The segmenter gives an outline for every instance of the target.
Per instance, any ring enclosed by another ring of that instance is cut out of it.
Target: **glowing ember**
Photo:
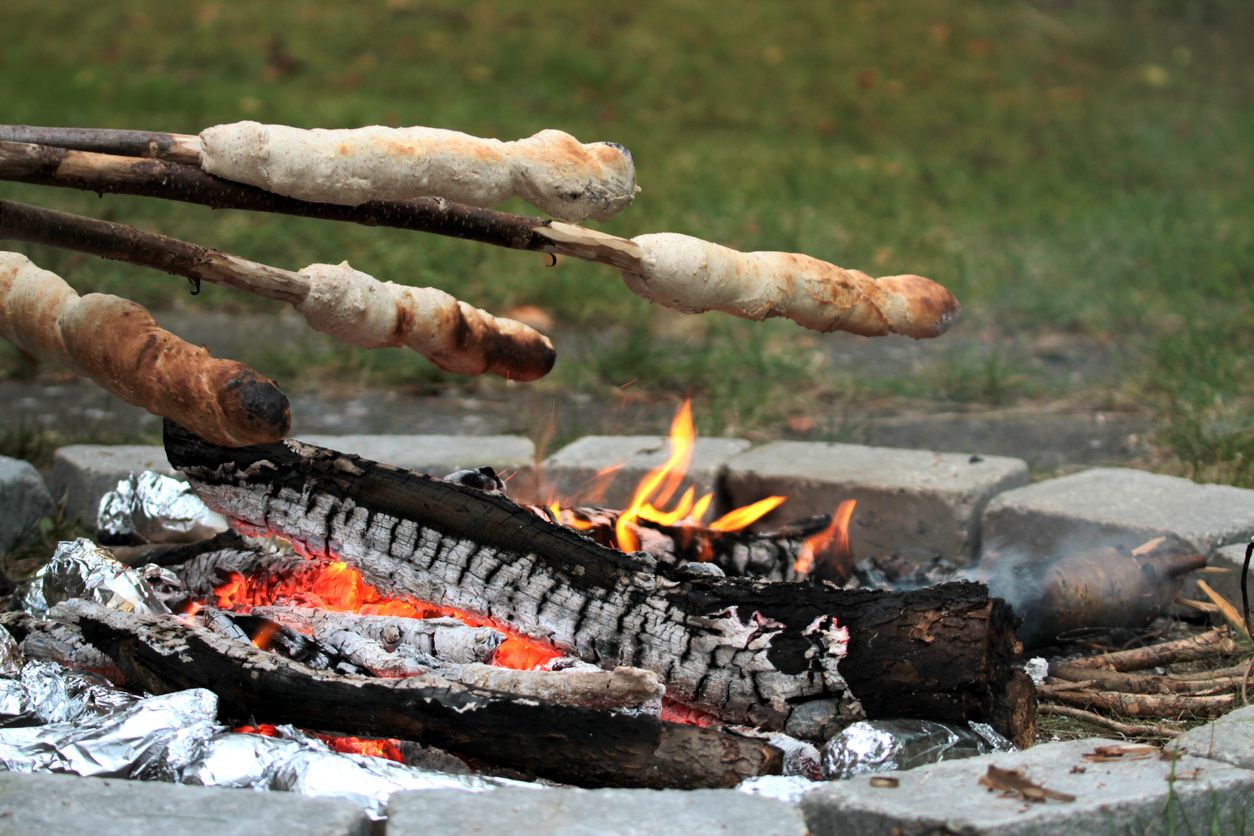
[[[364,580],[359,570],[340,560],[330,562],[310,560],[309,568],[278,579],[252,579],[235,572],[215,590],[216,606],[223,609],[247,613],[252,607],[276,604],[318,608],[331,611],[413,618],[455,617],[472,627],[488,626],[501,632],[507,636],[495,653],[491,664],[520,670],[533,669],[561,656],[561,652],[549,644],[523,636],[491,620],[453,608],[424,603],[410,598],[386,596]],[[254,638],[254,644],[264,649],[261,635]]]
[[[849,525],[856,506],[856,500],[850,499],[840,503],[833,514],[831,522],[825,529],[807,538],[794,564],[794,571],[800,575],[807,575],[813,570],[817,556],[822,555],[838,569],[846,568],[852,557],[849,538]]]
[[[400,741],[396,739],[370,739],[348,736],[341,737],[317,732],[305,732],[321,741],[334,751],[345,754],[356,754],[383,758],[405,764],[405,759],[400,749]],[[272,724],[261,723],[256,725],[247,725],[234,728],[234,732],[270,737],[279,737],[278,728]]]

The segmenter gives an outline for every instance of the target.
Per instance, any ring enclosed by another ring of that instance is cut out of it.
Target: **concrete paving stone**
[[[371,833],[371,822],[357,805],[340,800],[310,799],[287,793],[214,788],[51,774],[0,773],[0,834],[57,834],[61,836],[100,836],[104,834],[126,834],[130,836],[175,836],[213,834],[217,836],[250,836],[263,832],[271,836],[366,836]]]
[[[1189,754],[1221,761],[1247,769],[1254,770],[1254,705],[1247,705],[1209,723],[1194,728],[1178,737],[1171,743],[1171,747]]]
[[[563,448],[545,460],[541,467],[541,495],[536,499],[546,502],[556,498],[564,504],[588,504],[619,508],[629,506],[637,485],[651,470],[663,464],[670,454],[669,440],[664,436],[587,436]],[[687,483],[695,485],[699,495],[716,490],[722,468],[728,460],[752,446],[747,440],[728,438],[697,438],[694,445]],[[618,468],[606,476],[598,478],[598,474],[608,468]]]
[[[182,478],[168,462],[163,447],[156,445],[72,445],[55,450],[50,482],[53,499],[59,502],[64,500],[67,518],[90,528],[94,528],[100,499],[104,493],[116,487],[117,483],[131,474],[147,470]]]
[[[1063,546],[1113,545],[1132,548],[1158,535],[1173,535],[1206,555],[1221,546],[1247,540],[1254,532],[1254,490],[1211,484],[1200,484],[1181,478],[1122,468],[1098,468],[1038,483],[1001,494],[989,504],[984,514],[984,539],[990,547],[1017,547],[1045,553]]]
[[[1029,470],[1023,461],[1012,458],[839,444],[783,441],[762,445],[728,461],[722,487],[728,504],[739,505],[770,495],[785,495],[789,499],[759,525],[764,528],[819,514],[830,514],[841,501],[854,498],[858,503],[851,524],[850,538],[855,557],[896,552],[923,555],[938,554],[961,564],[973,558],[980,542],[979,520],[985,505],[997,493],[1027,483]]]
[[[1099,745],[1116,745],[1118,741],[1091,739],[1041,745],[1021,752],[1001,753],[939,763],[891,774],[899,783],[894,787],[872,787],[870,775],[830,783],[805,795],[800,802],[808,825],[815,835],[833,834],[848,836],[936,833],[1041,836],[1064,833],[1240,833],[1254,821],[1254,772],[1216,761],[1187,755],[1174,760],[1156,756],[1096,762],[1083,759]],[[1035,803],[993,792],[978,783],[991,764],[1002,769],[1021,769],[1028,781],[1054,791],[1074,795],[1075,801],[1048,800]]]
[[[37,470],[29,462],[0,455],[0,552],[5,551],[27,536],[40,519],[53,513],[54,507],[46,485]]]
[[[799,809],[787,803],[731,790],[668,791],[609,789],[598,790],[501,788],[479,794],[453,790],[435,790],[399,793],[390,798],[387,832],[390,836],[471,836],[481,834],[533,833],[554,836],[660,836],[664,834],[752,834],[756,836],[803,836],[807,831]]]

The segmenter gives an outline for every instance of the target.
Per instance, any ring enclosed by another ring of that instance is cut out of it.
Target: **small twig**
[[[201,158],[201,141],[199,136],[148,131],[68,127],[43,127],[20,125],[0,125],[0,140],[25,143],[33,143],[77,150],[98,152],[133,157],[156,158],[199,166]]]
[[[1211,601],[1217,607],[1219,612],[1235,631],[1248,637],[1250,633],[1242,616],[1230,602],[1202,579],[1197,579],[1196,583],[1198,587]]]
[[[1040,713],[1074,718],[1102,726],[1129,736],[1155,736],[1171,738],[1179,735],[1182,731],[1155,724],[1128,724],[1080,708],[1050,703],[1041,703],[1038,709]]]
[[[1083,685],[1096,685],[1105,690],[1131,693],[1186,694],[1198,694],[1208,692],[1217,692],[1239,685],[1239,676],[1221,676],[1215,675],[1205,678],[1184,679],[1168,676],[1130,674],[1090,668],[1076,667],[1065,664],[1057,664],[1050,667],[1051,676],[1067,682],[1066,687],[1072,690]],[[1065,687],[1062,682],[1050,682],[1052,686],[1059,688]]]
[[[1241,697],[1243,705],[1249,705],[1248,692],[1248,685],[1252,673],[1254,673],[1254,656],[1246,664],[1244,673],[1241,679]]]
[[[1248,587],[1248,583],[1251,563],[1251,558],[1254,553],[1254,537],[1246,547],[1240,583],[1243,611],[1243,622],[1246,628],[1246,635],[1254,634],[1254,622],[1251,622],[1251,610]]]
[[[1209,657],[1218,654],[1231,654],[1237,651],[1237,645],[1227,634],[1227,628],[1218,628],[1187,638],[1132,649],[1100,654],[1075,660],[1068,664],[1078,667],[1104,668],[1121,671],[1139,670],[1183,661]]]
[[[1220,715],[1230,708],[1235,701],[1235,694],[1212,695],[1144,694],[1134,694],[1110,691],[1059,688],[1046,684],[1037,687],[1038,693],[1045,697],[1075,705],[1100,708],[1133,717],[1167,717],[1189,715],[1212,717]]]

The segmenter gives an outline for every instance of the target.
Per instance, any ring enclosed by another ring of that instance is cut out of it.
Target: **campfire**
[[[291,440],[289,402],[273,380],[179,340],[133,302],[100,294],[78,295],[64,280],[15,253],[0,253],[0,334],[31,355],[67,366],[163,418],[166,457],[187,478],[197,506],[232,529],[176,544],[117,546],[112,554],[87,541],[64,543],[21,598],[22,610],[0,615],[0,660],[17,712],[32,728],[0,743],[0,757],[23,768],[360,795],[377,816],[390,790],[436,786],[482,789],[515,780],[626,787],[729,787],[770,775],[843,775],[848,763],[818,753],[860,738],[862,720],[921,722],[969,748],[1031,744],[1036,734],[1037,691],[1023,670],[1015,609],[973,576],[877,554],[856,561],[849,533],[856,499],[836,497],[833,513],[764,532],[760,521],[788,498],[774,495],[727,511],[685,482],[695,437],[690,403],[674,418],[667,461],[643,477],[625,508],[603,508],[586,498],[549,496],[531,505],[514,501],[490,467],[438,478]],[[752,320],[783,316],[813,330],[935,338],[956,318],[957,302],[942,286],[917,275],[873,277],[797,253],[741,252],[690,236],[664,232],[621,238],[570,222],[606,218],[629,204],[636,191],[634,159],[617,143],[582,143],[556,130],[508,143],[428,128],[309,131],[244,122],[186,135],[0,126],[0,179],[417,230],[592,261],[617,269],[631,292],[686,313],[716,310]],[[292,305],[312,327],[360,348],[410,347],[444,370],[529,381],[548,373],[556,356],[548,337],[433,290],[383,282],[344,263],[286,270],[131,227],[0,200],[0,236],[78,250],[232,287]],[[1153,548],[1116,572],[1095,572],[1080,603],[1097,613],[1107,587],[1139,596],[1138,579],[1162,580],[1135,616],[1153,615],[1174,595],[1170,582],[1201,564],[1195,555],[1158,556]],[[1077,573],[1063,565],[1014,604],[1058,609],[1046,633],[1070,627],[1065,586]],[[521,197],[560,220],[509,215],[487,207],[510,196]],[[140,479],[128,490],[184,490]]]

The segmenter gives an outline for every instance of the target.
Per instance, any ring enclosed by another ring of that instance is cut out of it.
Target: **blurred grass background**
[[[7,0],[0,13],[8,37],[0,61],[4,122],[197,132],[210,124],[247,119],[314,127],[423,124],[508,139],[556,126],[586,140],[612,139],[632,148],[643,190],[634,205],[602,227],[621,236],[664,230],[693,234],[738,248],[795,250],[878,275],[918,272],[946,284],[964,304],[964,322],[937,342],[962,345],[922,367],[868,376],[841,365],[838,348],[860,337],[814,335],[785,322],[747,323],[716,315],[690,320],[667,314],[630,294],[608,268],[568,261],[549,269],[538,256],[411,233],[0,184],[3,196],[132,223],[286,268],[344,259],[380,278],[441,288],[495,313],[534,304],[554,319],[560,360],[544,386],[615,398],[625,385],[643,399],[695,394],[702,431],[772,434],[783,420],[851,400],[904,399],[983,405],[1066,403],[1153,411],[1161,468],[1207,479],[1254,485],[1251,288],[1254,278],[1254,49],[1254,5],[1236,0],[789,3],[728,5],[707,0],[590,4],[397,0],[351,3],[72,3],[61,0]],[[328,385],[477,389],[502,383],[453,379],[394,352],[345,351],[314,358],[259,341],[238,356],[293,388]],[[59,252],[29,247],[31,257],[83,290],[109,290],[152,306],[277,312],[275,305],[211,286],[193,300],[181,280]],[[998,346],[1035,338],[1109,351],[1119,359],[1118,379],[1047,379]],[[8,347],[0,355],[0,375],[30,373]]]

